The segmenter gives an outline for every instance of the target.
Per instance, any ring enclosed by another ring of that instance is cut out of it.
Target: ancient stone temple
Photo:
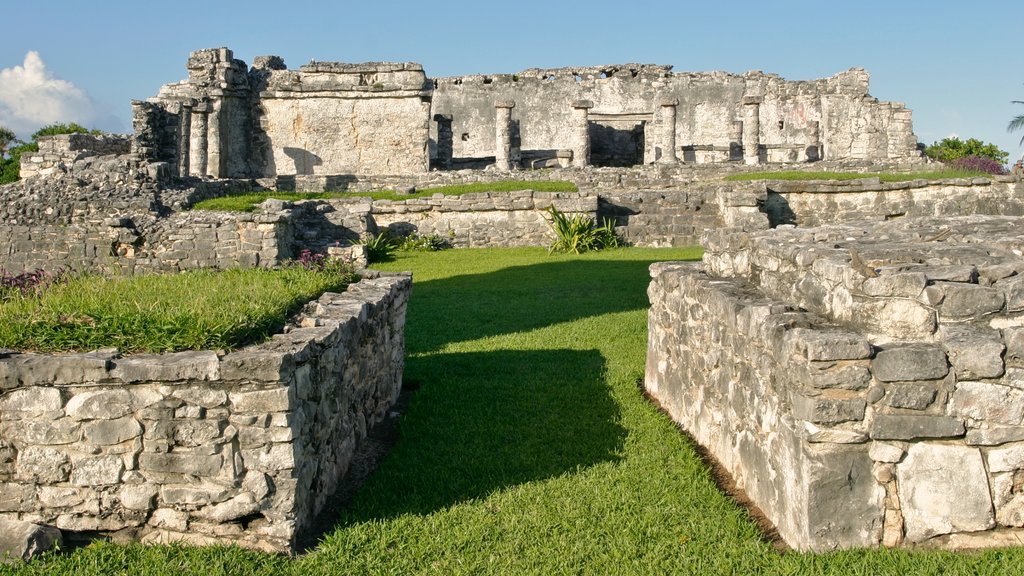
[[[155,98],[134,102],[134,151],[150,162],[166,162],[174,175],[226,178],[308,175],[396,175],[426,173],[429,169],[482,168],[493,165],[498,169],[732,162],[749,164],[830,160],[911,162],[920,157],[911,124],[911,112],[901,104],[877,101],[868,94],[868,73],[856,68],[825,79],[795,83],[766,73],[676,73],[668,66],[633,64],[593,68],[533,69],[514,74],[428,79],[419,63],[312,63],[289,71],[279,56],[256,57],[251,68],[225,48],[195,51],[188,60],[189,79],[164,86]]]

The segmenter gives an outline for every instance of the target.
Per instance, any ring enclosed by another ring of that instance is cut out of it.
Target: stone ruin
[[[279,56],[257,57],[250,69],[227,48],[194,51],[188,61],[189,79],[164,86],[156,98],[133,102],[134,151],[149,162],[165,162],[174,175],[222,178],[274,178],[301,175],[421,174],[433,169],[495,166],[499,170],[548,167],[631,166],[655,163],[812,162],[821,160],[914,161],[920,158],[909,111],[902,104],[879,101],[868,94],[868,73],[856,68],[823,80],[791,82],[770,74],[673,73],[670,66],[634,64],[595,68],[531,69],[519,73],[428,79],[419,63],[311,63],[289,71]]]
[[[817,550],[855,546],[984,546],[1014,543],[1024,525],[1020,483],[1024,468],[1021,226],[1024,186],[1017,177],[886,183],[870,177],[848,182],[724,182],[720,177],[768,163],[819,170],[915,170],[922,164],[908,109],[869,97],[866,72],[854,69],[820,81],[792,82],[767,74],[675,73],[667,66],[637,65],[524,71],[519,74],[428,79],[419,65],[316,63],[289,71],[278,57],[257,57],[250,69],[224,48],[192,53],[188,80],[164,86],[156,98],[133,103],[135,134],[130,137],[69,135],[42,139],[39,153],[22,157],[23,181],[0,188],[0,267],[13,272],[41,267],[126,274],[276,265],[307,250],[340,254],[343,246],[380,229],[442,235],[461,247],[547,244],[546,208],[610,219],[627,242],[650,246],[705,244],[705,265],[668,263],[654,265],[646,389],[725,468],[793,548]],[[37,522],[75,532],[117,534],[147,541],[227,542],[288,552],[340,480],[369,426],[384,417],[400,389],[408,278],[365,279],[346,294],[312,303],[291,331],[243,351],[123,357],[114,350],[56,356],[0,352],[0,519]],[[265,202],[252,214],[188,211],[199,200],[239,192],[404,189],[508,179],[571,180],[579,193],[483,193],[387,201],[364,198]]]

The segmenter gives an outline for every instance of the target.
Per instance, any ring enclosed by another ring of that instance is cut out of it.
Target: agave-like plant
[[[387,230],[379,232],[378,235],[368,234],[359,240],[358,244],[366,245],[367,250],[367,257],[368,263],[383,262],[393,259],[394,254],[398,247],[397,241],[390,236]]]
[[[614,230],[614,224],[611,220],[606,218],[600,227],[596,227],[592,219],[583,214],[566,215],[558,210],[552,205],[547,210],[552,219],[550,224],[555,235],[555,239],[549,248],[549,253],[556,252],[566,252],[576,254],[591,250],[599,250],[603,248],[612,248],[620,246],[620,242]]]

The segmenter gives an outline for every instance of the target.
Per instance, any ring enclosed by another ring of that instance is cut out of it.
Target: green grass
[[[291,201],[314,199],[359,198],[371,198],[375,200],[403,200],[428,197],[438,194],[453,196],[479,192],[504,192],[524,190],[532,190],[540,192],[575,192],[579,190],[574,183],[563,181],[514,181],[485,182],[421,189],[412,194],[400,194],[394,191],[386,190],[370,192],[332,192],[310,193],[282,192],[266,192],[235,194],[201,201],[192,206],[192,210],[211,210],[245,212],[254,211],[257,205],[270,198]]]
[[[982,177],[991,178],[990,174],[983,172],[945,169],[940,170],[905,173],[855,173],[837,172],[771,171],[736,174],[725,177],[725,181],[778,180],[801,181],[806,180],[851,180],[876,177],[883,182],[902,182],[916,180],[937,180],[957,178],[967,178]]]
[[[340,292],[353,277],[349,275],[312,271],[297,267],[271,271],[262,269],[188,272],[175,275],[158,275],[107,279],[97,276],[75,278],[66,284],[57,284],[46,290],[41,297],[15,298],[0,303],[0,347],[22,350],[49,351],[89,350],[106,347],[117,347],[123,352],[229,349],[264,339],[281,328],[289,315],[306,302],[329,290]]]
[[[347,509],[337,512],[335,524],[317,548],[295,560],[231,549],[196,549],[98,544],[70,555],[38,561],[23,572],[45,574],[573,574],[820,575],[1015,574],[1024,566],[1024,550],[998,550],[960,555],[942,552],[858,550],[826,554],[778,553],[765,541],[745,511],[718,490],[690,441],[640,394],[637,384],[643,374],[646,345],[647,265],[654,260],[699,258],[697,249],[626,249],[573,256],[548,256],[543,248],[400,253],[386,269],[414,271],[415,284],[408,314],[406,380],[420,384],[401,420],[399,442]]]

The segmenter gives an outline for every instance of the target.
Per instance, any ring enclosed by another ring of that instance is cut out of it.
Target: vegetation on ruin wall
[[[260,269],[187,272],[175,275],[105,278],[98,276],[72,277],[37,291],[8,288],[0,292],[0,348],[39,351],[85,351],[115,346],[123,352],[155,352],[208,349],[230,349],[265,339],[282,328],[287,318],[306,302],[327,291],[341,291],[355,278],[349,266],[305,267],[297,265],[277,270]]]
[[[449,196],[456,196],[469,193],[492,192],[505,192],[527,190],[542,192],[577,192],[578,188],[574,183],[563,181],[501,181],[488,183],[476,183],[427,188],[408,194],[404,194],[389,190],[369,192],[329,192],[315,193],[281,192],[272,191],[231,195],[201,201],[191,207],[195,210],[211,210],[245,212],[254,211],[259,204],[268,199],[276,199],[290,201],[317,199],[356,198],[371,198],[375,200],[404,200],[429,197],[439,194]]]
[[[852,180],[868,178],[878,178],[882,182],[904,182],[916,180],[940,180],[958,178],[991,177],[988,172],[950,169],[906,173],[852,173],[840,172],[766,171],[735,174],[724,177],[728,181],[775,180],[802,181],[821,180]]]
[[[656,260],[700,258],[697,249],[627,249],[573,256],[549,255],[541,248],[400,253],[387,270],[413,270],[416,284],[408,309],[406,382],[420,385],[403,412],[399,442],[347,509],[332,512],[333,522],[320,545],[296,559],[229,548],[212,549],[97,543],[65,557],[47,557],[19,571],[28,574],[145,574],[150,575],[299,574],[662,574],[739,575],[1010,574],[1024,564],[1024,548],[963,554],[925,551],[860,550],[825,554],[778,553],[763,537],[748,515],[718,489],[692,443],[637,388],[645,368],[648,264]]]
[[[90,130],[73,122],[69,124],[55,123],[42,127],[31,135],[30,141],[26,143],[16,139],[14,133],[0,125],[0,185],[16,181],[20,178],[20,157],[24,154],[30,154],[38,151],[38,141],[39,137],[65,134],[80,133],[95,135],[100,135],[104,132],[94,129]]]

